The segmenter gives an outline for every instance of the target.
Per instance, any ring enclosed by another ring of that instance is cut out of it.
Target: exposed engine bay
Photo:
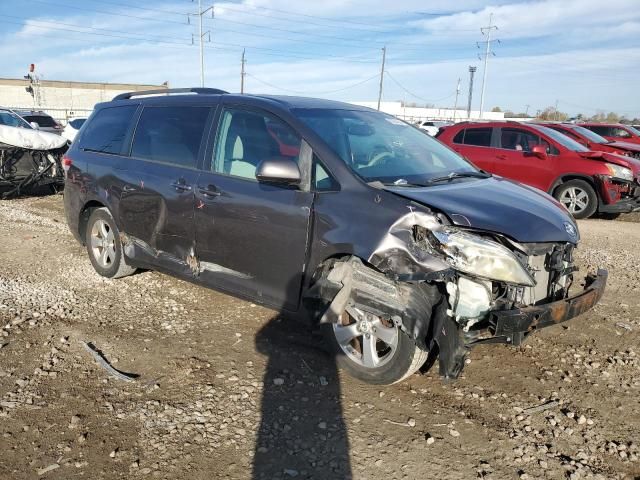
[[[50,185],[52,189],[61,188],[64,183],[64,174],[62,162],[62,158],[68,147],[68,141],[59,135],[23,128],[0,125],[0,198],[5,199],[23,194],[43,186]]]
[[[570,242],[518,243],[501,234],[462,228],[445,223],[442,218],[422,212],[412,212],[396,221],[367,264],[355,257],[339,260],[330,266],[310,291],[310,296],[331,301],[319,321],[326,323],[336,322],[341,312],[350,307],[370,312],[396,325],[422,349],[438,353],[441,375],[446,378],[456,378],[462,370],[466,354],[472,346],[483,343],[503,343],[518,345],[534,330],[568,320],[592,307],[600,298],[606,282],[606,271],[586,278],[584,292],[574,297],[568,296],[576,269],[573,258],[575,244]],[[564,227],[570,231],[575,227],[569,224]],[[580,238],[574,229],[575,240]]]

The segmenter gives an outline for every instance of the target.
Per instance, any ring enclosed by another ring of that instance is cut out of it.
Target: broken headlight
[[[504,246],[494,241],[476,235],[452,228],[433,231],[430,240],[431,246],[445,256],[448,263],[455,269],[462,272],[480,277],[519,285],[534,286],[536,282],[530,274],[522,265],[511,251]]]
[[[620,179],[628,181],[633,181],[633,174],[631,170],[616,164],[606,163],[605,165],[610,173],[611,177]]]

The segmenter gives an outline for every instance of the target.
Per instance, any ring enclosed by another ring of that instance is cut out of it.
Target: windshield
[[[27,122],[17,115],[10,111],[4,110],[0,110],[0,125],[23,128],[32,129],[31,125]]]
[[[350,110],[316,109],[297,109],[292,112],[317,133],[353,171],[367,182],[379,181],[383,183],[410,184],[423,184],[434,178],[445,176],[454,173],[475,173],[479,171],[463,158],[420,130],[392,116],[377,112]]]
[[[632,126],[628,125],[626,125],[626,128],[634,134],[638,136],[640,136],[640,130],[637,129]]]
[[[558,143],[564,147],[572,151],[579,152],[586,152],[590,150],[579,143],[567,136],[557,131],[547,127],[538,125],[530,125],[535,129],[551,138]]]
[[[52,127],[56,126],[56,122],[53,118],[46,115],[23,115],[23,118],[29,122],[33,122],[37,123],[41,127],[46,127],[44,128]]]
[[[596,133],[586,128],[579,126],[571,127],[577,134],[587,138],[591,142],[602,144],[609,143],[609,141],[603,137]]]

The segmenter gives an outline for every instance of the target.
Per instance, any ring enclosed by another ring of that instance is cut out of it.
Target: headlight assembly
[[[456,270],[480,277],[519,285],[534,286],[536,283],[534,279],[508,248],[494,241],[486,239],[476,235],[452,228],[432,231],[431,246],[444,255],[448,263]]]
[[[611,177],[617,178],[628,181],[633,181],[633,174],[631,170],[627,168],[616,164],[606,163],[606,166],[610,173]]]

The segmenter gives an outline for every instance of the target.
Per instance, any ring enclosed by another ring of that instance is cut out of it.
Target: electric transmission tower
[[[214,6],[212,5],[203,10],[202,4],[202,0],[198,0],[198,12],[189,14],[187,16],[188,22],[190,25],[190,16],[198,16],[199,32],[199,44],[200,66],[200,81],[201,87],[204,87],[204,41],[206,35],[208,38],[208,42],[211,42],[211,29],[203,33],[203,17],[209,12],[211,12],[211,18],[214,18]],[[192,45],[194,42],[194,36],[192,33]]]
[[[486,36],[486,40],[483,42],[477,42],[477,47],[480,48],[481,44],[484,44],[485,49],[484,54],[479,54],[479,59],[484,59],[483,79],[481,91],[480,114],[480,118],[483,118],[485,92],[487,79],[488,61],[490,56],[495,56],[495,54],[492,50],[492,42],[496,42],[500,43],[500,40],[491,38],[493,30],[498,30],[497,26],[493,25],[493,15],[491,12],[489,20],[489,25],[481,28],[481,33]]]

